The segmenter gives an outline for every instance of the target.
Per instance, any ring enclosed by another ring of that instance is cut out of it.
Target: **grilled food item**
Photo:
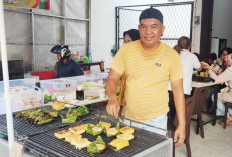
[[[125,133],[129,133],[133,134],[134,133],[134,129],[128,126],[121,128],[120,131],[122,134]]]
[[[127,141],[134,139],[134,135],[130,133],[122,133],[124,134],[120,134],[116,136],[117,138],[125,140],[129,140]]]
[[[116,125],[116,127],[105,129],[104,130],[105,134],[106,132],[107,137],[110,137],[115,136],[119,134],[120,134],[120,124],[119,121]]]
[[[101,134],[103,130],[101,127],[94,126],[92,129],[92,134],[95,136]]]
[[[85,132],[87,127],[87,124],[82,124],[84,125],[80,125],[73,127],[69,128],[69,131],[73,133],[81,134]],[[86,126],[86,127],[85,128],[85,126]]]
[[[62,131],[55,132],[54,135],[56,138],[61,139],[65,138],[67,136],[71,135],[71,132],[68,130],[60,130]]]
[[[101,134],[103,130],[101,127],[97,126],[92,127],[89,123],[88,126],[86,130],[86,133],[90,134],[95,136]]]
[[[113,140],[108,144],[111,145],[113,147],[115,147],[117,151],[122,149],[128,146],[129,146],[129,141],[118,138]]]
[[[102,128],[103,128],[107,129],[111,127],[111,123],[104,122],[100,122],[102,123]]]
[[[55,110],[61,110],[65,108],[65,103],[61,102],[57,102],[53,104],[52,103],[52,108]]]
[[[69,135],[65,137],[65,141],[70,143],[71,145],[75,145],[82,137],[82,135],[75,133],[70,135]]]
[[[77,143],[76,141],[75,147],[76,145],[76,149],[82,150],[81,149],[86,147],[90,145],[92,143],[86,138],[81,138]]]
[[[101,136],[98,136],[95,141],[96,142],[92,142],[87,148],[87,152],[90,153],[94,154],[99,153],[100,153],[106,148],[106,144],[105,143],[102,139]]]
[[[37,110],[33,109],[32,110],[28,110],[20,112],[15,115],[16,118],[21,117],[22,120],[26,120],[30,123],[37,125],[40,125],[51,122],[53,119],[54,121],[54,117],[50,116],[49,114],[45,113],[40,109]]]

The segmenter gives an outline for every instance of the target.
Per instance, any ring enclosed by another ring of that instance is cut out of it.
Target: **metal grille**
[[[71,124],[67,124],[61,123],[61,118],[59,117],[52,121],[52,122],[38,126],[31,124],[27,121],[26,120],[22,120],[19,118],[15,118],[13,115],[13,123],[15,135],[16,139],[43,133],[56,128],[64,127],[69,125]],[[7,128],[6,115],[1,115],[0,118],[0,127],[2,128],[2,132],[7,136]],[[78,121],[74,124],[78,124],[82,123],[83,120],[93,117],[95,115],[92,113],[98,112],[96,111],[91,110],[90,112],[91,113],[84,116],[82,116],[80,120],[76,120]],[[51,106],[47,106],[45,107],[49,110],[51,110]],[[67,112],[67,109],[62,112]],[[14,116],[17,112],[13,114]],[[37,109],[39,109],[38,107]]]
[[[142,11],[143,10],[148,8],[151,7],[159,9],[163,14],[164,18],[164,22],[165,30],[163,35],[161,39],[162,41],[171,47],[172,47],[177,44],[177,40],[182,36],[186,36],[190,38],[191,39],[192,26],[193,6],[193,2],[183,2],[179,3],[174,3],[158,4],[144,5],[128,6],[124,6],[116,7],[116,44],[119,48],[124,43],[123,40],[123,32],[128,30],[131,29],[138,29],[139,19],[139,17]]]
[[[59,130],[68,129],[66,128],[72,127],[71,126],[67,127],[66,127],[47,132],[43,134],[36,135],[28,138],[25,143],[25,146],[33,150],[34,151],[38,154],[44,156],[57,156],[61,157],[65,156],[70,157],[78,156],[85,157],[94,156],[89,154],[88,155],[86,148],[81,150],[78,150],[73,146],[63,140],[62,140],[55,138],[54,133]],[[113,150],[108,144],[114,137],[107,138],[105,134],[101,134],[102,139],[104,140],[107,145],[106,150],[100,154],[94,155],[97,157],[99,156],[104,157],[111,157],[124,156],[122,157],[132,156],[149,148],[162,141],[166,139],[166,137],[147,131],[139,129],[135,129],[135,134],[134,132],[135,137],[134,139],[130,141],[130,146],[118,151]],[[110,122],[114,127],[116,124],[116,122],[105,118],[94,117],[96,118],[87,119],[82,122],[85,123],[89,123],[96,124],[101,120],[106,122]],[[83,132],[82,136],[87,138],[91,141],[94,141],[97,137],[84,133]],[[122,127],[125,125],[121,125]]]

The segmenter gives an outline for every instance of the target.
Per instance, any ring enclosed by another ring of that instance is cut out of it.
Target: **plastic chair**
[[[194,101],[192,97],[185,99],[185,105],[186,105],[185,109],[186,115],[185,113],[186,121],[186,137],[184,142],[186,146],[187,154],[188,157],[191,157],[190,137],[190,126],[191,118],[194,107]],[[169,137],[174,138],[174,134],[176,129],[178,125],[178,119],[176,114],[175,113],[175,109],[174,102],[172,97],[172,93],[169,93],[170,97],[169,105],[170,109],[170,112],[168,114],[168,123],[167,127],[168,129],[168,133]],[[173,157],[175,156],[175,144],[173,141]]]
[[[192,117],[193,115],[197,115],[197,125],[196,134],[199,134],[199,127],[200,129],[200,134],[203,139],[204,137],[204,132],[203,127],[202,116],[201,111],[202,113],[203,105],[205,104],[207,97],[208,91],[208,87],[201,87],[199,88],[195,88],[193,95],[191,98],[193,98],[194,108],[192,113]]]
[[[228,109],[231,108],[232,108],[232,102],[226,102],[225,105],[225,114],[223,119],[224,123],[224,127],[222,128],[226,129],[226,125],[227,117]]]

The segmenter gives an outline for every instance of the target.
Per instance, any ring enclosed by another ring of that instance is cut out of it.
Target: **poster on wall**
[[[3,0],[3,4],[6,6],[20,7],[24,8],[28,8],[43,9],[50,10],[50,0]]]

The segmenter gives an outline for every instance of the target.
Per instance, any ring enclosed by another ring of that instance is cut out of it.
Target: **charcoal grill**
[[[26,138],[24,142],[25,147],[30,149],[40,156],[63,157],[72,157],[76,156],[87,157],[92,157],[93,155],[87,153],[87,152],[86,148],[81,150],[77,150],[74,145],[73,147],[70,143],[64,142],[64,140],[57,139],[54,135],[54,133],[60,130],[67,129],[75,125],[70,125],[72,126],[68,126],[61,128],[60,128],[40,134],[31,136],[27,139]],[[100,154],[95,155],[93,156],[99,157],[97,156],[106,157],[115,157],[120,156],[127,157],[132,156],[141,152],[161,142],[166,139],[166,137],[147,131],[135,128],[135,134],[134,132],[135,137],[134,139],[130,141],[130,146],[123,149],[119,151],[115,151],[112,147],[108,145],[109,142],[115,138],[116,137],[109,137],[111,138],[106,137],[106,135],[102,133],[101,136],[107,145],[106,150]],[[104,118],[97,116],[99,117],[94,117],[81,121],[85,124],[88,123],[97,124],[100,120],[102,121],[109,122],[114,126],[116,125],[116,121],[114,121],[108,118]],[[91,141],[95,141],[96,137],[96,136],[91,135],[84,133],[83,132],[82,136],[87,138]],[[121,124],[121,128],[122,127],[126,125]]]
[[[30,136],[46,132],[53,129],[58,128],[64,127],[70,125],[70,124],[61,123],[61,119],[62,118],[58,117],[54,120],[51,122],[38,126],[31,124],[27,121],[26,120],[22,120],[19,118],[15,118],[14,115],[19,112],[15,112],[14,114],[13,112],[13,118],[14,134],[17,139],[21,139]],[[2,131],[7,137],[7,128],[6,115],[0,115],[0,125],[2,129]],[[77,120],[78,121],[74,124],[79,124],[83,122],[81,121],[90,118],[94,116],[93,112],[98,112],[95,110],[91,109],[89,114],[85,115],[86,116],[81,116],[81,119]],[[46,109],[51,110],[51,106],[47,106],[45,107],[41,107],[36,109],[44,108],[48,108]],[[66,109],[62,111],[65,113],[66,113],[68,109]]]

